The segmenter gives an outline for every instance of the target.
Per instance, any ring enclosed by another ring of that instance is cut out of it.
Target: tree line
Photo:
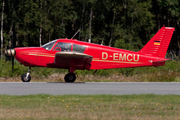
[[[133,50],[137,50],[141,49],[154,34],[164,25],[168,27],[176,27],[169,49],[171,50],[178,51],[180,47],[180,38],[179,34],[180,30],[180,24],[179,26],[180,17],[179,12],[180,14],[180,0],[112,0],[0,0],[1,10],[1,48],[8,48],[22,46],[40,46],[52,40],[60,38],[70,38],[78,31],[80,32],[73,38],[83,41],[91,42],[120,48]]]

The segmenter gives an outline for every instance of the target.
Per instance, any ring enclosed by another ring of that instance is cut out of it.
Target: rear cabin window
[[[74,44],[73,47],[73,51],[77,52],[84,53],[84,52],[86,48],[85,46],[78,45]]]
[[[58,42],[54,48],[53,51],[71,51],[71,46],[73,46],[69,43]]]

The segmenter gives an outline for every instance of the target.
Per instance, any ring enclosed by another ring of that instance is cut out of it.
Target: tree
[[[180,18],[180,10],[179,6],[180,4],[179,0],[155,0],[157,1],[153,1],[152,4],[153,7],[152,8],[151,13],[155,15],[156,26],[159,26],[157,27],[156,27],[156,31],[160,29],[163,25],[170,27],[175,27],[176,29],[176,30],[173,35],[169,49],[172,50],[178,51],[180,48],[179,43],[180,45],[180,34],[179,36],[180,28],[180,24],[179,26]]]
[[[4,12],[5,0],[3,0],[2,9],[1,22],[1,60],[3,57],[3,24],[4,16]]]

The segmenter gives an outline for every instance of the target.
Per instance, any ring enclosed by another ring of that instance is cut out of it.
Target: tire
[[[70,73],[66,74],[64,78],[65,82],[74,82],[76,79],[76,75],[73,73]]]
[[[21,80],[24,82],[30,82],[31,78],[30,74],[26,80],[26,74],[28,73],[24,74],[21,76]]]

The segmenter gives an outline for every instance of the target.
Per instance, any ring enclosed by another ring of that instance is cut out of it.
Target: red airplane
[[[84,42],[73,39],[60,39],[54,40],[46,44],[41,47],[22,47],[6,50],[5,54],[9,56],[14,56],[19,62],[25,66],[29,66],[29,69],[27,73],[22,75],[21,78],[23,82],[29,82],[31,79],[30,72],[32,67],[43,67],[56,68],[69,69],[69,73],[65,75],[64,80],[67,82],[73,82],[76,80],[76,76],[73,72],[78,69],[81,70],[93,70],[103,69],[122,68],[133,67],[156,66],[163,66],[167,60],[171,60],[165,58],[165,56],[175,28],[169,27],[162,27],[154,36],[141,50],[137,52],[105,46],[91,43]]]

